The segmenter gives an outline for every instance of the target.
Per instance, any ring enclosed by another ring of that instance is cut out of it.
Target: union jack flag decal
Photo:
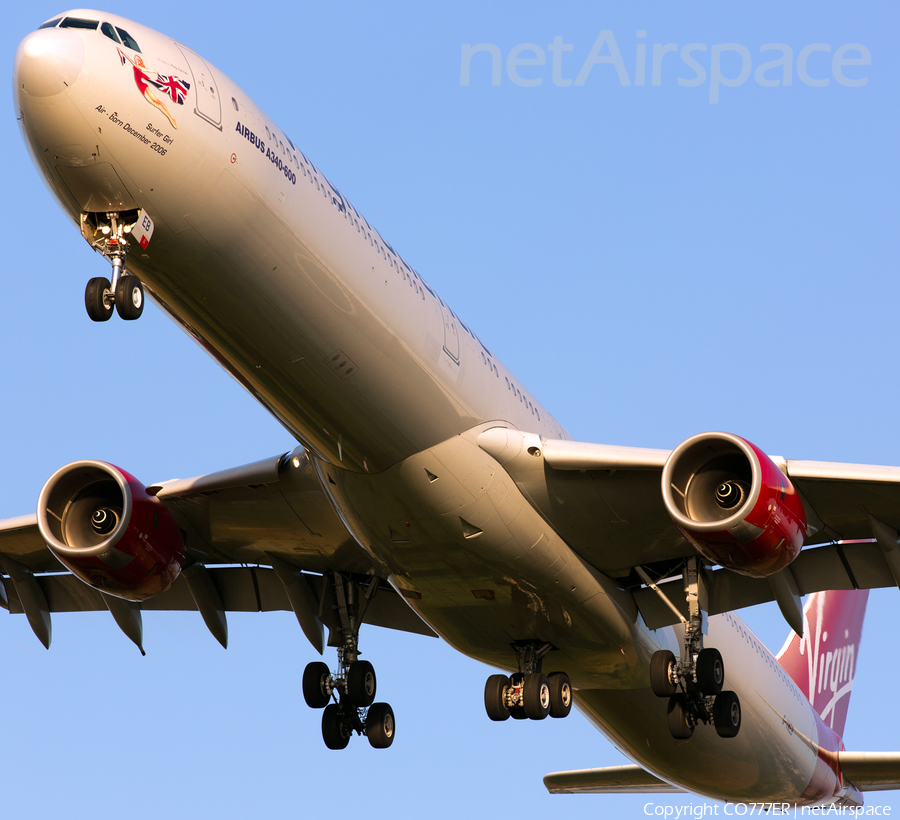
[[[121,50],[117,48],[117,51],[119,55],[121,62],[122,65],[125,65],[127,60],[126,56],[124,54]]]
[[[156,79],[151,81],[154,86],[168,95],[176,104],[184,104],[187,93],[190,87],[190,83],[173,75],[165,75],[157,74]]]

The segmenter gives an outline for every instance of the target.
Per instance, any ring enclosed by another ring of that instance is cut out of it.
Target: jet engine
[[[662,490],[665,506],[676,525],[704,557],[729,569],[752,577],[764,577],[782,570],[794,560],[801,549],[807,530],[804,508],[797,492],[787,477],[768,456],[751,443],[737,436],[719,432],[710,432],[687,439],[670,454],[662,473]]]
[[[185,551],[180,528],[162,502],[147,493],[145,487],[130,474],[110,464],[91,459],[69,463],[53,474],[40,493],[37,512],[38,528],[47,546],[62,564],[88,585],[105,593],[132,601],[146,600],[168,589],[178,577],[185,563]]]

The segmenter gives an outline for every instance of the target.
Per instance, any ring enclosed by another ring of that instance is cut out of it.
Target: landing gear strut
[[[111,317],[114,307],[122,319],[133,320],[139,318],[142,313],[144,304],[144,292],[139,278],[125,271],[124,266],[130,243],[130,237],[136,216],[134,221],[129,221],[130,214],[120,215],[117,211],[104,214],[90,214],[82,229],[93,234],[92,246],[112,264],[112,281],[102,276],[90,279],[85,290],[85,307],[90,318],[96,322],[106,321]]]
[[[510,676],[499,674],[490,676],[486,682],[484,695],[485,707],[488,717],[495,721],[504,721],[509,718],[541,720],[549,716],[556,718],[566,717],[572,709],[572,688],[568,675],[563,672],[555,672],[546,677],[542,671],[543,657],[553,648],[551,644],[534,641],[525,641],[514,644],[520,671]]]
[[[359,659],[359,630],[369,604],[376,594],[380,580],[374,575],[360,597],[358,585],[333,571],[330,581],[334,595],[335,607],[341,624],[340,643],[337,648],[338,670],[333,674],[324,662],[309,663],[303,673],[302,688],[305,701],[310,708],[324,709],[322,717],[322,734],[326,747],[334,750],[346,748],[354,732],[366,736],[373,748],[387,748],[393,743],[395,732],[394,712],[388,703],[374,703],[377,685],[374,667],[369,661]]]
[[[683,647],[680,661],[670,650],[659,650],[651,656],[650,669],[651,690],[659,697],[668,698],[667,722],[671,735],[677,739],[689,739],[698,723],[712,723],[720,737],[736,737],[741,726],[741,709],[738,697],[733,691],[723,691],[725,674],[723,661],[718,649],[703,647],[706,614],[701,607],[700,592],[699,559],[691,558],[685,563],[684,584],[690,619],[682,619],[684,627]]]

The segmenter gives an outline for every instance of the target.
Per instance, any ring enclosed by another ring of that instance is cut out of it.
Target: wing
[[[337,572],[348,582],[364,590],[374,577],[385,578],[387,574],[349,535],[322,489],[311,458],[298,452],[191,479],[167,481],[147,489],[163,502],[180,527],[191,563],[168,590],[138,605],[93,590],[65,569],[43,543],[34,515],[0,521],[0,564],[6,576],[0,577],[0,605],[14,613],[24,613],[45,646],[50,642],[50,613],[109,609],[125,633],[141,647],[141,610],[199,610],[210,629],[223,646],[227,643],[226,611],[294,611],[303,630],[320,653],[324,645],[324,627],[337,636],[341,628],[325,575]],[[364,623],[432,636],[433,632],[390,586],[380,582],[365,612]]]
[[[687,615],[680,580],[660,584],[657,591],[645,583],[647,573],[658,579],[679,573],[683,559],[696,555],[696,550],[673,524],[662,498],[661,475],[671,451],[621,447],[549,439],[505,428],[491,428],[479,435],[478,444],[503,465],[532,504],[579,555],[600,571],[630,587],[643,617],[651,629],[678,622],[679,617],[666,600]],[[775,600],[787,609],[785,599],[820,590],[887,587],[900,583],[900,552],[897,533],[900,528],[900,468],[772,459],[799,491],[809,525],[808,546],[789,567],[770,579],[753,578],[723,569],[705,573],[710,615]]]

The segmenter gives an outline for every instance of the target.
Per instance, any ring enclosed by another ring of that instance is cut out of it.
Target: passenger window
[[[85,19],[72,17],[66,17],[60,25],[60,28],[69,28],[91,30],[97,30],[99,25],[99,21]]]
[[[235,111],[239,111],[239,105],[237,101],[233,96],[231,99]]]
[[[119,27],[115,28],[120,37],[123,44],[130,49],[138,53],[142,52],[135,40],[126,31]]]
[[[100,29],[102,33],[114,42],[118,44],[120,40],[115,31],[112,25],[107,22],[102,22]]]
[[[56,18],[41,25],[38,30],[43,29],[52,28],[56,27],[62,18]]]

